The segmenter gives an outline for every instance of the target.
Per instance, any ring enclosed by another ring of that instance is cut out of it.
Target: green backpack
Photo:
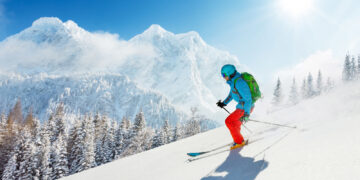
[[[246,72],[242,72],[244,73],[241,73],[241,77],[248,85],[250,89],[252,99],[252,103],[255,103],[260,97],[261,99],[261,93],[258,85],[254,77],[250,74]],[[236,83],[239,78],[238,78],[234,80],[235,85]],[[237,90],[235,86],[236,92]]]

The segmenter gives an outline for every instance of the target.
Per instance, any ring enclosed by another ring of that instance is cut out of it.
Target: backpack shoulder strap
[[[234,80],[234,88],[236,91],[238,95],[239,93],[236,87],[236,84],[239,79],[243,77],[241,76],[237,78]]]

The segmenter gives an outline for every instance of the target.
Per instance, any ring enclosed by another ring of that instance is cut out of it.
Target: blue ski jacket
[[[240,109],[244,110],[245,114],[251,115],[250,114],[250,112],[253,105],[252,103],[252,99],[250,89],[245,80],[242,79],[240,73],[236,72],[235,76],[226,83],[230,85],[230,92],[228,96],[223,102],[223,103],[227,105],[230,101],[234,99],[239,104],[235,107],[238,109]],[[235,85],[235,80],[238,79],[236,82],[236,84]],[[236,90],[235,88],[236,86]]]

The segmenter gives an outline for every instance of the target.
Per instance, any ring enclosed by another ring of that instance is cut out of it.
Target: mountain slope
[[[265,110],[261,109],[255,110],[253,118],[270,122],[295,125],[299,128],[295,130],[251,122],[245,125],[255,132],[251,134],[243,128],[242,132],[247,138],[259,140],[243,148],[229,152],[224,152],[188,163],[186,153],[193,151],[204,151],[232,141],[226,127],[223,127],[145,152],[118,160],[113,162],[63,179],[176,179],[201,179],[205,180],[214,179],[297,179],[358,179],[360,164],[360,134],[357,130],[360,126],[360,111],[360,83],[357,84],[347,84],[335,89],[331,92],[310,100],[304,101],[296,106],[266,115]]]
[[[36,116],[43,120],[48,117],[48,113],[54,110],[59,102],[63,102],[65,106],[65,110],[67,114],[73,114],[80,113],[82,114],[100,112],[120,121],[125,115],[132,120],[141,110],[144,112],[147,123],[151,126],[156,128],[161,127],[165,119],[168,119],[172,126],[175,126],[177,122],[183,121],[187,119],[186,113],[179,111],[162,95],[156,92],[140,88],[126,77],[118,74],[80,74],[76,76],[50,76],[44,75],[25,77],[12,78],[5,81],[0,81],[0,108],[7,113],[19,97],[21,101],[25,113],[31,106]]]
[[[44,17],[33,22],[32,26],[0,42],[0,73],[17,73],[29,75],[44,73],[55,75],[70,75],[76,73],[120,73],[127,76],[141,87],[158,91],[167,97],[171,103],[175,104],[184,111],[189,112],[192,106],[198,107],[202,114],[212,118],[217,113],[215,104],[218,99],[225,98],[228,92],[227,86],[220,74],[221,66],[228,63],[235,64],[241,72],[245,68],[236,57],[225,51],[219,50],[209,45],[194,31],[181,34],[175,34],[167,31],[158,25],[152,25],[142,33],[127,41],[120,39],[118,35],[101,32],[89,32],[83,29],[71,20],[64,22],[54,17]]]

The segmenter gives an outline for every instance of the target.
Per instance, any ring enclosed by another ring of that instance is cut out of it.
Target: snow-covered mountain
[[[174,34],[157,25],[152,25],[142,33],[127,41],[119,39],[118,35],[101,32],[88,32],[72,21],[63,22],[57,18],[40,18],[33,23],[31,27],[0,42],[0,72],[5,73],[12,72],[31,75],[45,73],[55,75],[70,75],[74,73],[92,73],[96,72],[111,73],[120,73],[129,77],[131,81],[135,81],[139,86],[148,89],[153,89],[163,94],[175,105],[188,112],[192,106],[198,107],[203,115],[213,116],[216,111],[215,101],[225,98],[228,92],[228,88],[222,79],[219,72],[222,65],[228,63],[236,64],[240,71],[244,69],[236,57],[224,51],[219,50],[209,45],[195,31],[182,34]]]
[[[221,146],[232,141],[231,137],[226,127],[222,127],[154,149],[118,160],[65,178],[63,179],[84,179],[88,180],[95,179],[174,179],[201,180],[223,179],[236,180],[243,179],[247,180],[258,179],[272,180],[285,179],[299,180],[310,179],[324,180],[333,179],[340,179],[357,180],[360,175],[360,135],[359,131],[360,123],[360,82],[356,84],[345,84],[334,89],[330,92],[316,98],[303,101],[298,105],[269,114],[262,110],[253,112],[252,118],[262,121],[297,126],[297,129],[293,129],[252,122],[248,122],[246,126],[254,132],[251,133],[242,127],[242,133],[251,141],[258,140],[241,149],[237,149],[230,152],[224,148],[192,162],[187,162],[188,158],[185,153],[191,152],[204,151]]]
[[[23,111],[27,112],[31,106],[35,114],[43,120],[48,117],[49,113],[55,109],[59,102],[63,102],[65,106],[65,110],[68,115],[79,113],[83,114],[88,113],[94,113],[98,112],[107,115],[120,121],[125,116],[134,119],[135,115],[142,110],[144,112],[147,123],[151,126],[157,128],[161,126],[166,118],[174,127],[177,122],[181,122],[188,119],[186,114],[180,111],[174,106],[161,94],[150,90],[146,90],[138,87],[126,77],[118,74],[83,74],[75,76],[52,76],[42,75],[26,77],[14,77],[0,82],[0,109],[9,111],[19,97],[23,106]]]

